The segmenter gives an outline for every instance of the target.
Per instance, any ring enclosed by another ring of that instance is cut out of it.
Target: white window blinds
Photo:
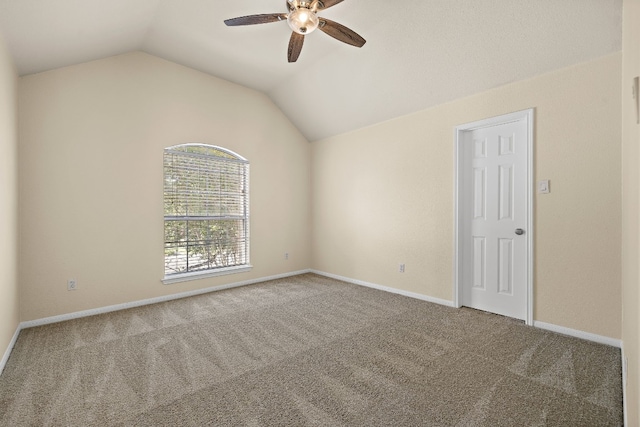
[[[249,164],[247,160],[223,148],[200,144],[187,144],[167,148],[164,152],[164,218],[165,240],[165,276],[196,272],[204,272],[249,264]]]

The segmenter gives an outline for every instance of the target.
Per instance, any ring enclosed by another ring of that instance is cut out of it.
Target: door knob
[[[526,232],[523,229],[519,228],[515,230],[515,234],[518,235],[522,235]]]

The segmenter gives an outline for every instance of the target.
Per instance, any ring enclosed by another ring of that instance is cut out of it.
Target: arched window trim
[[[249,261],[249,163],[247,159],[232,151],[223,147],[200,143],[186,143],[164,148],[164,197],[165,275],[161,282],[168,284],[248,271],[252,268]],[[232,256],[227,253],[217,258],[210,253],[220,253],[220,245],[215,244],[212,230],[216,230],[217,222],[223,224],[234,220],[238,226],[233,230],[240,230],[232,244],[233,248],[238,248],[238,255],[234,252]],[[232,163],[241,164],[235,167],[233,174],[225,176],[235,183],[235,191],[231,191],[231,195],[221,189],[216,194],[222,198],[213,203],[201,202],[200,194],[210,195],[214,189],[210,183],[224,178],[227,171],[219,165]],[[187,158],[199,158],[205,161],[204,166],[198,166],[198,176],[207,175],[206,181],[197,180],[195,186],[202,191],[194,202],[192,185],[189,192],[179,191],[177,182],[192,180],[193,164],[185,162]],[[203,251],[208,253],[206,267],[199,266],[195,271],[190,271],[189,262],[194,259],[203,260]],[[190,229],[209,230],[194,241]],[[188,147],[199,147],[212,152],[187,152]],[[200,254],[196,253],[195,248],[200,248]],[[220,266],[216,260],[224,260]],[[215,151],[226,155],[216,155]],[[175,179],[176,174],[183,177]]]
[[[165,151],[177,151],[182,148],[193,147],[200,147],[208,149],[211,149],[223,152],[227,154],[240,161],[248,163],[247,159],[237,153],[223,147],[208,144],[200,143],[187,143],[183,144],[179,144],[165,148]]]

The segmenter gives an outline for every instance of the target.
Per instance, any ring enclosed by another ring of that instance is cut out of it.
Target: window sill
[[[168,276],[166,276],[162,279],[162,283],[166,285],[188,281],[197,280],[225,275],[241,273],[250,271],[253,267],[250,265],[244,265],[240,266],[237,266],[204,271],[177,274]]]

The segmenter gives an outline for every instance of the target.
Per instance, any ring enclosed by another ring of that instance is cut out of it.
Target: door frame
[[[462,271],[463,267],[462,262],[464,219],[462,214],[464,190],[463,186],[464,160],[464,151],[462,147],[465,132],[525,120],[527,127],[527,178],[526,211],[528,217],[526,223],[527,230],[526,265],[527,270],[526,297],[526,325],[533,325],[533,321],[534,247],[534,184],[534,169],[533,165],[534,155],[534,109],[533,108],[493,117],[457,126],[454,131],[454,140],[455,162],[454,168],[455,186],[455,193],[454,226],[455,230],[454,243],[454,306],[459,309],[462,305]]]

